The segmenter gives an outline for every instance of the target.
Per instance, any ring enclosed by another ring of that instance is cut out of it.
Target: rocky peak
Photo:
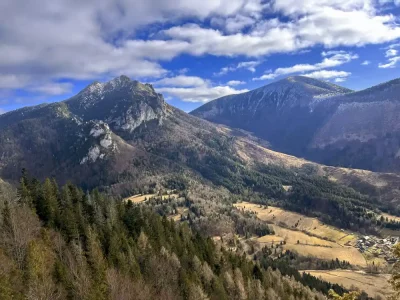
[[[94,82],[88,86],[77,95],[66,101],[71,111],[85,121],[96,120],[100,120],[107,123],[114,130],[121,130],[131,132],[141,125],[152,120],[158,120],[160,123],[166,115],[167,106],[162,95],[157,93],[150,84],[144,84],[136,80],[132,80],[126,76],[122,75],[104,83]]]

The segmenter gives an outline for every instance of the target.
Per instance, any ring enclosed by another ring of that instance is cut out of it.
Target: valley
[[[346,261],[350,263],[352,269],[314,270],[310,270],[306,269],[303,271],[331,282],[345,286],[347,288],[357,288],[366,292],[371,296],[378,295],[384,299],[390,294],[390,288],[388,282],[390,274],[384,273],[391,269],[392,260],[392,252],[388,251],[386,256],[378,255],[374,255],[372,251],[361,251],[357,245],[359,240],[365,238],[357,233],[346,231],[324,224],[317,219],[308,217],[300,214],[282,209],[278,207],[260,205],[247,202],[241,202],[233,205],[240,211],[253,214],[270,225],[274,232],[274,234],[267,235],[256,238],[252,237],[249,239],[258,243],[260,248],[266,246],[271,248],[276,247],[280,249],[279,251],[290,251],[306,257],[319,259],[327,261]],[[372,240],[375,238],[371,236],[367,239]],[[391,242],[389,250],[394,245]],[[372,268],[376,266],[376,271]]]
[[[104,218],[113,226],[116,213],[124,215],[124,211],[150,211],[162,217],[163,223],[173,221],[183,228],[189,228],[197,235],[211,238],[217,247],[257,265],[265,271],[270,268],[285,276],[292,276],[299,285],[314,289],[326,296],[331,288],[342,295],[348,288],[302,273],[305,269],[322,277],[324,272],[357,272],[357,276],[361,274],[380,273],[383,277],[387,276],[396,260],[385,247],[390,247],[383,238],[400,233],[400,176],[395,173],[381,173],[366,170],[323,165],[306,159],[278,152],[268,142],[257,137],[254,133],[209,122],[183,112],[166,103],[162,95],[157,93],[153,86],[121,76],[105,83],[94,82],[76,95],[62,102],[21,109],[0,116],[0,153],[0,176],[13,185],[29,190],[25,196],[28,205],[33,205],[44,225],[56,231],[62,231],[67,240],[82,241],[77,232],[83,228],[76,228],[64,218],[55,223],[48,220],[48,204],[42,204],[52,184],[40,185],[49,175],[68,187],[48,198],[51,203],[59,202],[54,209],[65,206],[65,197],[74,197],[76,208],[68,207],[69,219],[73,209],[93,222],[91,204],[94,198],[103,211],[95,209],[99,221],[89,225],[103,230]],[[99,240],[104,254],[108,255],[111,241],[105,239],[108,233],[100,232]],[[119,203],[114,209],[102,202],[103,196]],[[143,226],[143,223],[132,225],[125,217],[120,221],[129,226]],[[365,237],[372,237],[373,244],[366,249]],[[139,243],[144,243],[137,232],[132,237]],[[146,228],[148,233],[160,232],[160,228]],[[78,190],[71,188],[70,184],[77,184]],[[83,222],[77,214],[79,225]]]
[[[400,300],[400,0],[41,0],[0,0],[0,235],[0,300]]]

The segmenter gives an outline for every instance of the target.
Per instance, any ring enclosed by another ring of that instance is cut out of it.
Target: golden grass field
[[[124,201],[131,201],[134,203],[140,203],[148,200],[153,197],[160,197],[156,194],[143,194],[145,195],[137,194],[139,195],[134,195],[130,197],[125,198]],[[176,194],[171,194],[169,195],[164,195],[162,196],[162,200],[168,199],[170,197],[178,197],[178,195]]]
[[[181,220],[181,216],[183,215],[187,215],[188,213],[188,208],[178,207],[177,209],[177,213],[168,217],[169,219],[173,219],[176,223],[177,222]]]
[[[351,289],[349,288],[355,287],[366,292],[370,297],[374,297],[377,295],[381,296],[384,300],[390,294],[391,288],[387,281],[391,276],[387,274],[371,275],[359,271],[343,270],[331,270],[325,271],[321,270],[315,271],[316,270],[305,271],[316,277],[320,277],[324,280],[334,283],[342,285],[346,288]]]
[[[275,234],[261,237],[256,240],[261,244],[278,243],[285,240],[286,244],[282,247],[288,250],[295,251],[304,256],[311,256],[327,260],[336,259],[349,261],[351,264],[363,267],[367,266],[366,260],[362,254],[357,249],[352,246],[357,239],[357,235],[324,224],[317,219],[308,217],[276,207],[269,206],[265,209],[256,204],[245,202],[234,204],[238,209],[242,209],[255,212],[258,218],[272,224],[271,226],[274,230]],[[284,225],[285,227],[280,226],[276,224]]]
[[[341,245],[351,244],[355,243],[357,236],[349,232],[343,231],[334,227],[326,225],[319,221],[318,219],[309,217],[293,212],[287,211],[277,207],[269,206],[265,209],[259,205],[247,202],[242,202],[234,205],[238,208],[256,212],[258,218],[267,222],[277,224],[283,223],[286,227],[304,231],[312,235],[323,238],[324,237]]]

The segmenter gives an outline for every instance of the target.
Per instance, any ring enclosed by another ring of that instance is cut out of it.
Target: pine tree
[[[22,204],[26,205],[32,209],[34,208],[33,199],[30,189],[29,184],[29,180],[26,169],[22,169],[22,174],[17,191],[18,198],[21,204]]]
[[[87,257],[88,263],[91,269],[92,277],[92,285],[89,298],[91,300],[95,300],[108,299],[108,291],[106,277],[107,264],[103,256],[102,250],[95,233],[90,227],[88,230],[86,246],[87,250]]]

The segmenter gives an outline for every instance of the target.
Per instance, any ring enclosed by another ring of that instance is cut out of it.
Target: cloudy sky
[[[188,111],[208,101],[228,94],[244,92],[294,74],[301,74],[337,83],[353,89],[362,89],[400,76],[400,0],[143,0],[41,0],[39,6],[37,0],[1,0],[0,6],[0,113],[24,106],[66,99],[94,80],[105,81],[122,74],[141,81],[153,83],[158,91],[163,93],[169,103]]]

